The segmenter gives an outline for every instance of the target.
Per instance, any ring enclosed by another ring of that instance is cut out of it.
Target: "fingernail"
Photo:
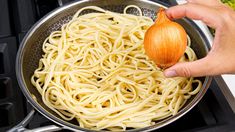
[[[170,71],[165,71],[164,73],[165,77],[173,77],[177,76],[177,75],[176,71],[172,70],[168,70]]]

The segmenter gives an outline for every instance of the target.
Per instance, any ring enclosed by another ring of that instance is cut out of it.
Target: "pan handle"
[[[51,132],[61,130],[64,128],[62,127],[61,127],[54,125],[50,125],[46,126],[33,129],[30,129],[30,130],[26,128],[25,128],[28,123],[30,122],[34,115],[35,111],[33,108],[29,113],[25,118],[25,119],[15,126],[6,132],[42,132],[46,131],[47,132]]]

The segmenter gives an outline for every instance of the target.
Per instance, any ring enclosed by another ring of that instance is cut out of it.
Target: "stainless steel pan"
[[[139,6],[142,10],[144,15],[152,18],[153,19],[155,18],[156,10],[160,7],[168,8],[165,5],[161,4],[157,1],[154,2],[145,0],[84,0],[68,4],[55,10],[44,17],[33,26],[24,38],[21,44],[17,55],[16,66],[17,78],[22,91],[27,99],[35,109],[43,115],[57,124],[59,126],[52,126],[41,128],[35,130],[43,130],[41,131],[49,130],[68,129],[76,131],[93,131],[79,127],[75,120],[69,122],[62,119],[55,113],[46,106],[44,104],[42,101],[41,96],[31,83],[30,79],[34,71],[38,66],[39,59],[40,59],[43,53],[42,50],[42,44],[45,38],[53,31],[60,29],[61,25],[67,22],[71,19],[73,14],[79,9],[86,6],[92,5],[99,6],[106,9],[116,12],[122,12],[125,6],[133,4]],[[209,86],[211,81],[211,77],[203,77],[199,79],[203,82],[203,87],[197,95],[193,96],[179,112],[175,115],[160,121],[156,122],[156,124],[145,128],[128,130],[129,131],[148,131],[155,130],[173,122],[181,117],[185,114],[197,104],[201,99],[203,97]],[[184,19],[177,20],[186,30],[188,34],[192,40],[192,45],[191,45],[199,59],[207,55],[209,49],[209,45],[208,41],[202,31],[198,28],[194,22],[188,19],[184,18]],[[21,126],[27,123],[27,119],[33,114],[33,110],[26,120],[21,123],[15,130],[20,130],[19,129],[26,130]],[[136,14],[136,10],[132,10],[128,13]],[[87,11],[83,13],[88,13],[92,11]],[[35,100],[33,96],[37,98]]]

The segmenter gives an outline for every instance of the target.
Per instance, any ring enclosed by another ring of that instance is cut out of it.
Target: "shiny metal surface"
[[[33,111],[32,109],[24,119],[23,121],[22,121],[18,124],[12,128],[7,131],[8,132],[22,132],[26,130],[26,128],[25,128],[31,120],[32,119],[35,112],[34,108]]]
[[[35,113],[35,111],[33,108],[24,119],[23,121],[22,121],[18,124],[6,132],[46,132],[44,131],[49,132],[51,132],[58,131],[63,129],[63,127],[61,127],[54,125],[50,125],[37,128],[31,129],[27,129],[26,127],[29,123],[33,117]]]
[[[55,10],[44,17],[34,25],[26,35],[21,44],[18,51],[16,63],[16,68],[17,78],[22,91],[33,107],[42,114],[49,119],[60,125],[64,128],[72,130],[93,131],[79,127],[75,120],[68,122],[62,119],[55,113],[46,106],[42,102],[41,96],[33,86],[30,81],[32,75],[34,70],[38,67],[38,63],[43,53],[42,50],[42,44],[44,40],[52,31],[59,30],[62,24],[66,23],[71,19],[73,14],[79,9],[86,6],[93,5],[99,6],[108,10],[116,12],[122,12],[125,6],[131,4],[139,6],[142,10],[144,15],[155,19],[156,10],[160,7],[168,8],[161,4],[149,1],[143,0],[133,0],[129,1],[125,0],[82,0],[84,1],[79,1],[66,5]],[[192,46],[199,59],[207,55],[209,49],[209,45],[208,41],[202,31],[191,20],[185,19],[180,19],[182,20],[177,20],[186,30],[192,41]],[[211,81],[211,77],[203,77],[199,79],[203,80],[203,87],[199,93],[195,96],[191,98],[181,110],[175,115],[158,122],[154,125],[147,127],[139,129],[132,129],[127,131],[146,131],[155,130],[168,124],[176,120],[182,116],[195,106],[201,99],[207,90],[209,86]],[[136,11],[130,9],[128,13],[136,14]],[[88,13],[93,11],[89,10],[82,13]],[[33,99],[32,95],[33,95],[38,99],[36,100]]]

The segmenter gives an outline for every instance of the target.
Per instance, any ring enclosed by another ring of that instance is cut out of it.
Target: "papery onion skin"
[[[146,31],[144,41],[144,46],[146,54],[156,63],[156,65],[162,68],[167,68],[177,63],[180,58],[184,53],[186,49],[187,43],[187,34],[183,27],[179,24],[168,19],[163,8],[160,8],[158,14],[157,13],[158,16],[156,22]]]

